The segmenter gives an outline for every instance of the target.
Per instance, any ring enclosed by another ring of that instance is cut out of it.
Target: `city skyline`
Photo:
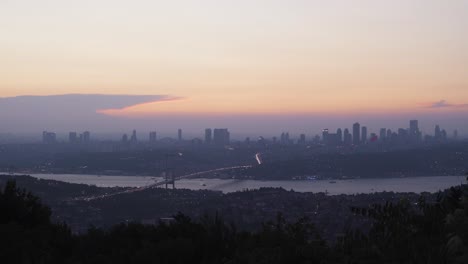
[[[317,139],[326,144],[331,145],[363,145],[378,141],[396,140],[398,138],[407,140],[407,142],[418,143],[425,141],[453,139],[460,139],[458,128],[450,132],[436,123],[432,132],[425,132],[419,129],[419,120],[409,120],[409,127],[402,127],[396,128],[386,127],[368,131],[367,126],[361,125],[358,121],[352,125],[351,129],[345,126],[344,128],[340,127],[336,129],[336,133],[327,128],[323,129],[321,134],[308,133],[290,134],[287,130],[279,135],[272,134],[264,135],[257,135],[259,140],[271,140],[275,143],[292,143],[303,144],[307,142],[317,141]],[[136,129],[132,129],[132,135],[129,142],[127,133],[123,133],[120,141],[126,143],[135,143],[141,140],[137,140],[137,135],[146,135],[142,141],[146,141],[154,143],[161,139],[172,139],[176,142],[189,141],[195,140],[207,144],[213,143],[217,145],[229,144],[231,137],[231,133],[228,128],[207,128],[197,133],[189,133],[187,138],[183,138],[183,128],[178,128],[176,134],[168,133],[163,133],[153,130],[137,133]],[[68,143],[90,143],[90,132],[86,131],[79,133],[71,130],[68,134]],[[53,143],[57,142],[57,133],[49,131],[42,131],[42,141],[45,143]],[[243,140],[250,142],[250,135],[238,135],[232,139],[236,141]],[[270,136],[271,138],[264,138]]]

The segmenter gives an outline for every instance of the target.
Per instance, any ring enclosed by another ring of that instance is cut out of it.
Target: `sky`
[[[244,130],[254,130],[259,119],[269,128],[286,126],[293,117],[297,125],[314,120],[340,120],[347,117],[377,120],[389,119],[402,121],[408,118],[427,119],[429,124],[454,120],[450,126],[465,122],[468,109],[468,0],[346,0],[292,0],[288,1],[270,0],[187,0],[183,1],[131,0],[0,0],[0,97],[7,98],[25,95],[44,96],[71,94],[134,95],[164,95],[172,99],[108,109],[98,108],[95,113],[119,120],[154,120],[179,119],[187,124],[198,120],[206,126],[209,120],[249,119]],[[274,127],[268,122],[281,123]]]

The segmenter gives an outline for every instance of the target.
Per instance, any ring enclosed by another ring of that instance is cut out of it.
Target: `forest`
[[[51,209],[41,203],[40,199],[28,191],[17,187],[15,181],[8,181],[0,194],[0,258],[3,263],[468,263],[468,186],[463,185],[441,192],[436,202],[427,203],[421,196],[416,208],[404,199],[396,203],[377,204],[364,208],[350,208],[354,214],[372,219],[372,225],[368,231],[347,229],[335,243],[328,243],[321,236],[319,230],[305,217],[291,223],[286,221],[280,213],[274,221],[264,223],[255,231],[238,231],[235,226],[224,221],[222,215],[208,216],[193,220],[181,213],[174,216],[174,221],[155,225],[144,225],[132,222],[119,224],[107,229],[92,227],[86,232],[81,234],[72,233],[66,223],[56,223],[51,220]]]

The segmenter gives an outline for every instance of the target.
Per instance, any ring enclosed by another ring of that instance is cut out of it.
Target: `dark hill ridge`
[[[228,224],[222,213],[206,214],[194,220],[178,212],[169,223],[157,222],[152,225],[144,225],[130,221],[113,226],[105,230],[93,227],[80,234],[72,234],[68,225],[54,223],[50,219],[50,209],[42,204],[37,197],[17,187],[14,181],[2,181],[0,192],[0,257],[3,263],[190,263],[465,263],[468,259],[468,189],[466,185],[450,189],[433,201],[428,201],[423,195],[417,199],[417,207],[408,199],[392,202],[382,199],[380,203],[346,208],[352,212],[351,218],[366,220],[366,228],[349,225],[336,232],[337,238],[334,243],[328,243],[320,236],[326,231],[307,216],[292,221],[281,214],[277,214],[274,221],[265,221],[252,231],[239,231],[235,224]],[[277,203],[282,195],[300,195],[280,189],[265,189],[238,193],[246,195],[244,205],[266,203],[254,200],[262,196]],[[154,190],[143,195],[149,196],[156,191],[168,197],[175,194],[183,200],[182,190]],[[48,183],[44,181],[31,182],[31,177],[16,177],[21,182],[37,187]],[[297,196],[285,207],[277,207],[286,213],[292,210],[301,201]],[[346,201],[346,196],[339,196],[334,206],[327,205],[328,210],[336,210],[336,206]],[[96,206],[106,200],[86,205],[96,211]],[[355,205],[360,196],[351,196]],[[206,197],[208,192],[198,192]],[[121,196],[127,200],[132,197]]]

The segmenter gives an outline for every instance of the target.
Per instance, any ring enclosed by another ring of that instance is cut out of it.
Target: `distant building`
[[[454,130],[453,135],[453,139],[458,139],[458,130]]]
[[[439,125],[436,125],[434,133],[434,136],[435,140],[441,140],[442,138],[441,130]]]
[[[323,129],[322,132],[322,140],[325,145],[329,145],[328,144],[329,130],[327,129]]]
[[[212,129],[210,128],[206,128],[205,131],[205,143],[207,144],[211,144],[212,140]]]
[[[421,133],[418,126],[418,120],[410,120],[409,136],[411,141],[414,142],[419,142],[421,138]]]
[[[355,123],[354,125],[353,123],[353,144],[355,145],[359,145],[360,143],[360,125],[359,123]]]
[[[178,140],[181,141],[182,141],[182,129],[178,129]]]
[[[68,140],[69,138],[69,143],[77,143],[78,141],[78,137],[76,132],[70,132],[69,135]]]
[[[157,141],[157,132],[155,131],[151,131],[149,134],[149,141],[153,143]]]
[[[380,131],[380,139],[381,141],[385,141],[386,140],[386,136],[387,136],[386,130],[385,128],[381,128]]]
[[[362,126],[361,131],[361,140],[362,144],[366,143],[367,141],[367,128],[366,126]]]
[[[392,133],[391,129],[387,129],[386,139],[389,140],[393,139],[392,138],[393,133]]]
[[[447,133],[445,129],[444,128],[441,132],[441,140],[443,141],[447,140]]]
[[[290,141],[289,132],[284,133],[284,131],[281,135],[280,140],[281,144],[290,144]]]
[[[131,144],[132,143],[136,143],[137,141],[136,130],[133,130],[132,135],[130,139]]]
[[[348,146],[352,144],[352,136],[347,128],[344,131],[344,144]]]
[[[338,140],[340,144],[343,142],[343,134],[341,128],[338,128],[336,133],[337,137]]]
[[[398,136],[399,140],[406,140],[408,137],[408,131],[407,129],[399,128],[398,131]]]
[[[230,134],[227,128],[219,128],[218,129],[214,129],[213,134],[213,140],[214,144],[219,145],[228,145],[230,142]]]
[[[84,131],[82,135],[83,139],[84,144],[85,143],[89,143],[90,141],[90,133],[89,131],[85,131],[85,133]]]
[[[121,141],[121,142],[126,143],[128,142],[128,135],[127,134],[123,134]]]
[[[342,139],[341,141],[342,136],[341,133],[341,129],[339,129],[338,128],[337,133],[329,133],[329,131],[328,129],[324,129],[322,133],[322,136],[324,144],[328,146],[337,146],[342,144]]]
[[[301,134],[298,142],[300,144],[306,144],[306,135],[305,134]]]
[[[52,132],[44,131],[43,130],[42,139],[43,143],[49,144],[54,143],[56,143],[56,134]]]

